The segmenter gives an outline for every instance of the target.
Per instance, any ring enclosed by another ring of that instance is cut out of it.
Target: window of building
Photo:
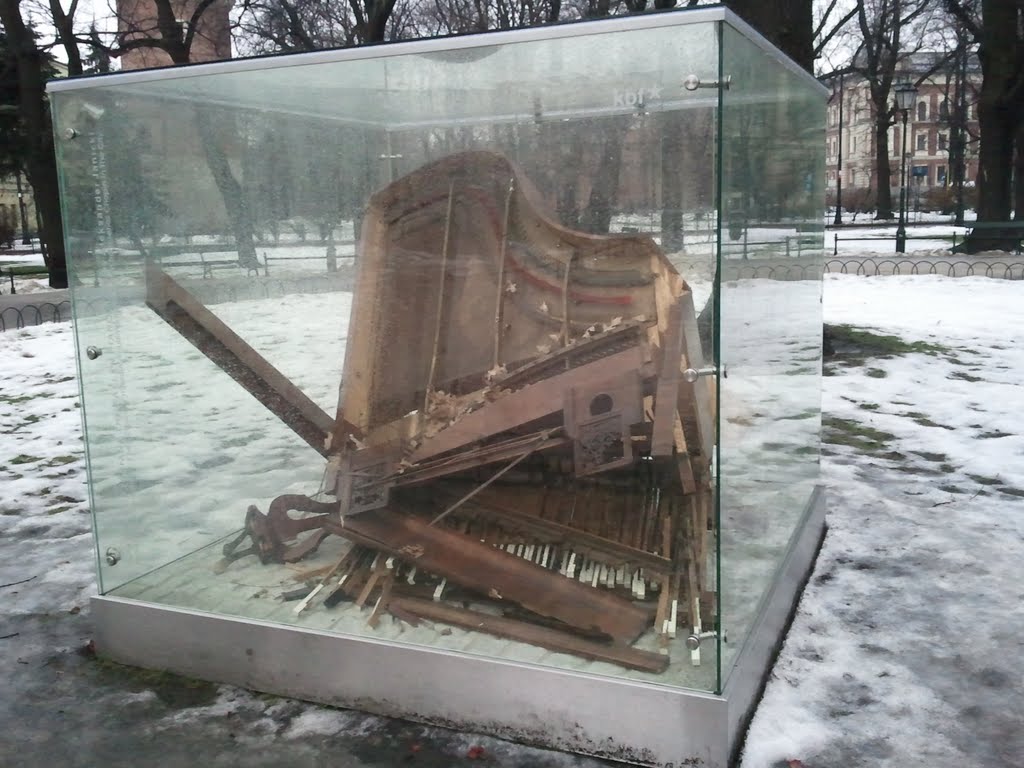
[[[936,184],[942,186],[946,186],[947,182],[947,169],[945,165],[941,165],[936,167]]]
[[[944,99],[940,102],[939,109],[939,115],[940,119],[945,121],[949,119],[949,104],[948,99]]]
[[[850,141],[851,154],[855,154],[857,151],[857,137],[853,136]]]
[[[927,152],[927,141],[928,137],[927,133],[917,133],[915,141],[916,151],[921,152]]]
[[[937,139],[938,137],[938,151],[942,152],[947,151],[948,147],[948,142],[946,134],[939,133]]]
[[[913,183],[918,184],[922,184],[927,185],[929,176],[928,171],[928,166],[924,165],[915,165],[912,170]]]
[[[927,121],[927,102],[918,102],[917,111],[917,121]]]

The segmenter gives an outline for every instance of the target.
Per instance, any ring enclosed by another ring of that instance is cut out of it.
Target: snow
[[[1024,390],[1024,346],[1018,339],[1024,323],[1024,284],[978,277],[896,276],[873,278],[829,274],[824,283],[825,320],[935,346],[926,351],[871,358],[859,365],[830,364],[823,391],[826,444],[821,467],[829,498],[829,532],[746,740],[742,768],[774,768],[796,759],[808,766],[1017,766],[1024,751],[1024,639]],[[87,598],[97,590],[86,486],[73,332],[68,323],[0,333],[0,584],[31,580],[2,589],[4,626],[20,617],[88,610]],[[381,727],[382,720],[293,702],[268,703],[259,697],[224,685],[213,702],[162,715],[149,726],[151,733],[169,733],[239,717],[246,723],[238,743],[267,748],[279,738],[298,743],[310,738],[364,739]],[[246,300],[214,308],[327,409],[332,407],[339,371],[303,378],[303,348],[266,317],[267,301]],[[223,418],[211,407],[208,424],[189,436],[194,449],[187,464],[166,459],[160,468],[180,485],[164,504],[181,515],[179,534],[203,519],[210,541],[237,522],[237,493],[223,519],[215,519],[223,489],[207,489],[203,504],[190,500],[189,478],[196,465],[216,457]],[[164,353],[180,340],[137,308],[128,310],[138,322],[123,326],[122,343],[154,353],[111,366],[117,379],[92,386],[145,382]],[[341,365],[335,345],[345,328],[332,319],[348,317],[345,293],[274,299],[275,311],[323,319],[300,344],[325,348],[324,362]],[[275,433],[260,421],[234,461],[249,465],[247,495],[260,502],[286,489],[259,456],[274,453]],[[187,370],[171,371],[170,384],[152,396],[169,401],[185,397],[202,381],[212,403],[226,403],[230,396],[194,355]],[[109,441],[92,450],[97,482],[114,482],[102,465],[138,476],[159,455],[175,457],[175,449],[153,444],[152,455],[124,455]],[[758,396],[758,358],[750,357],[748,373],[729,379],[738,397]],[[732,285],[735,299],[783,288],[788,284],[747,279]],[[126,532],[142,531],[150,521],[127,505],[111,512]],[[526,749],[476,739],[511,764],[524,765]],[[847,429],[871,429],[882,445],[875,449],[849,444]],[[119,694],[132,707],[152,705],[145,691]],[[153,423],[121,421],[119,425],[138,438]],[[780,440],[803,440],[800,422],[792,422]],[[149,560],[144,548],[171,545],[153,536],[134,555]],[[80,343],[88,343],[89,323],[80,326]],[[179,540],[172,545],[191,551],[196,542]],[[757,439],[739,447],[756,456]],[[192,352],[174,349],[174,360]]]

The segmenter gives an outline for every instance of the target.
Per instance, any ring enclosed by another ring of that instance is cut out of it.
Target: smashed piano
[[[357,277],[337,413],[331,418],[158,266],[147,267],[148,305],[327,459],[328,499],[281,495],[265,511],[249,506],[241,533],[224,547],[225,563],[250,555],[266,563],[299,563],[333,535],[351,543],[302,601],[314,611],[355,602],[374,628],[385,613],[411,625],[426,621],[456,626],[648,672],[663,672],[678,647],[700,664],[700,640],[714,624],[716,608],[708,552],[713,536],[710,460],[714,441],[714,380],[705,369],[691,290],[649,236],[593,235],[567,229],[549,216],[544,199],[520,170],[501,155],[477,151],[448,156],[399,179],[372,196],[362,222]]]

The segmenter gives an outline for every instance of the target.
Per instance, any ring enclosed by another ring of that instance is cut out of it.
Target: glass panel
[[[323,474],[316,451],[199,350],[214,342],[193,330],[162,282],[164,275],[296,385],[327,424],[335,411],[342,359],[328,352],[343,343],[350,308],[354,266],[353,214],[370,187],[365,151],[353,156],[342,187],[337,164],[324,163],[340,147],[367,142],[366,130],[310,122],[296,116],[237,112],[203,105],[169,105],[155,98],[123,94],[114,86],[55,98],[57,126],[74,128],[77,136],[59,143],[91,481],[99,548],[101,589],[107,591],[238,530],[238,504],[256,503],[285,489],[319,483]],[[303,153],[288,153],[291,143],[308,147]],[[176,328],[191,333],[195,347]],[[223,203],[232,198],[235,212]]]
[[[723,680],[743,643],[803,517],[818,477],[822,322],[823,194],[824,101],[814,83],[778,63],[728,25],[723,26],[723,73],[731,78],[730,88],[723,93],[722,220],[720,352],[724,375],[720,384],[720,429],[721,622],[727,642],[722,645]]]
[[[311,65],[284,58],[265,70],[178,72],[146,83],[112,76],[54,96],[60,149],[102,589],[124,597],[703,690],[717,688],[715,642],[687,647],[698,611],[712,627],[715,608],[710,465],[715,443],[713,376],[686,383],[680,369],[711,362],[710,309],[717,245],[714,173],[717,91],[681,87],[688,73],[714,80],[718,56],[713,24],[682,24],[682,13],[660,28],[596,34],[601,25],[582,25],[571,37]]]

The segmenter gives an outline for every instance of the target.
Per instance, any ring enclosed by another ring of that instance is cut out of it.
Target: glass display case
[[[74,312],[99,575],[98,647],[115,658],[333,703],[485,730],[567,749],[662,766],[694,758],[726,764],[824,528],[819,488],[824,89],[729,12],[712,8],[490,34],[76,79],[51,84]],[[489,676],[487,690],[465,693],[469,674]]]

